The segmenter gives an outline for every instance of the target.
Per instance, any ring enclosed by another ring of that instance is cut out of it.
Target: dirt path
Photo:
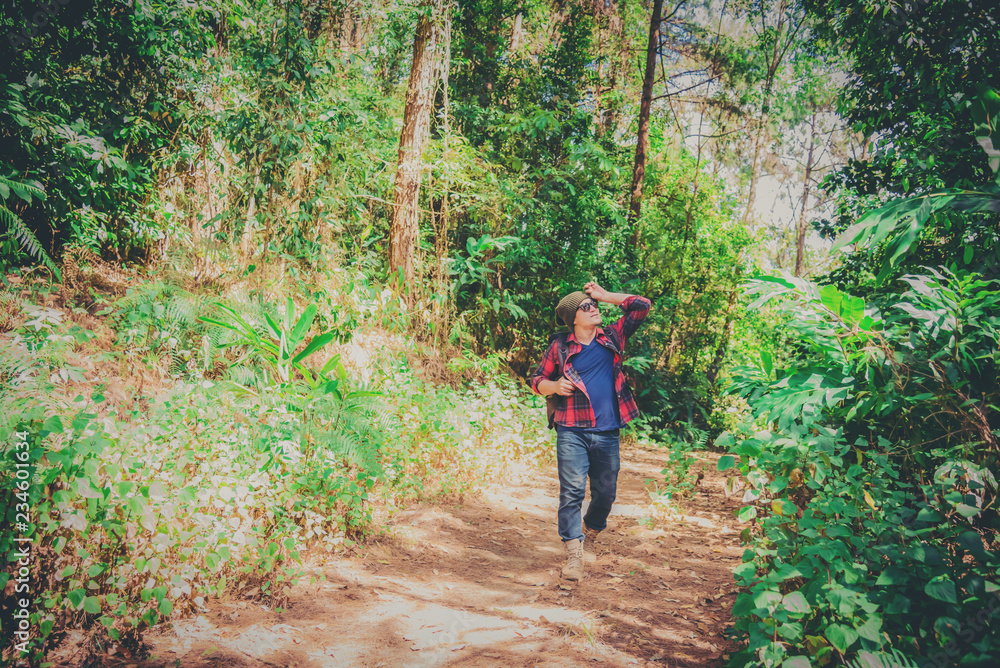
[[[624,451],[618,500],[608,526],[596,542],[596,558],[589,561],[585,580],[570,586],[558,578],[565,554],[554,529],[558,485],[554,466],[532,475],[511,489],[495,489],[459,507],[424,505],[394,516],[390,535],[367,547],[363,557],[337,557],[320,565],[328,581],[296,588],[286,611],[279,614],[249,602],[215,602],[206,616],[165,625],[146,636],[153,655],[140,666],[299,666],[306,667],[489,666],[637,666],[705,667],[719,665],[731,647],[722,637],[736,592],[731,572],[742,554],[731,510],[738,504],[725,498],[720,474],[715,473],[715,456],[702,453],[706,474],[693,498],[680,505],[681,516],[667,517],[651,505],[645,481],[662,481],[663,452],[630,447]]]

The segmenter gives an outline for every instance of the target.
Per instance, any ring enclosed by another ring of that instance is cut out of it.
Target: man
[[[564,579],[579,580],[583,577],[583,539],[592,541],[607,525],[607,518],[615,499],[620,462],[619,451],[619,429],[637,416],[638,410],[622,370],[624,343],[648,315],[651,303],[643,297],[608,292],[593,282],[587,282],[583,292],[574,292],[564,297],[556,308],[557,317],[571,329],[563,340],[566,347],[564,368],[560,369],[559,338],[553,340],[531,380],[532,390],[543,395],[559,395],[554,419],[557,431],[557,457],[560,486],[558,532],[567,549],[567,562],[561,573]],[[614,324],[602,329],[598,301],[618,305],[625,313]],[[581,512],[588,474],[590,479],[591,501],[581,527]]]

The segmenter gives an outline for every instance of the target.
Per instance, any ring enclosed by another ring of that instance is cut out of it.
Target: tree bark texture
[[[514,20],[509,48],[509,53],[514,54],[521,49],[523,42],[523,32],[522,28],[523,16],[523,12],[519,10],[516,14]]]
[[[394,278],[401,276],[405,282],[411,282],[415,274],[415,253],[418,234],[419,198],[422,169],[422,157],[429,135],[432,95],[436,72],[438,29],[441,5],[440,0],[428,0],[421,5],[424,10],[419,21],[414,39],[413,56],[406,98],[398,156],[398,166],[395,178],[393,212],[390,230],[389,267]]]
[[[650,23],[649,34],[638,123],[638,134],[630,193],[629,216],[630,223],[635,226],[641,213],[644,179],[649,139],[649,122],[652,98],[652,90],[659,47],[663,0],[654,0]],[[633,227],[632,243],[634,248],[637,239],[638,229]]]

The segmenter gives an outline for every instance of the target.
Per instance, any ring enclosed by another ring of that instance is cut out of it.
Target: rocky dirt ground
[[[618,499],[608,527],[593,545],[584,581],[570,584],[558,578],[565,554],[555,530],[558,484],[554,465],[525,477],[509,488],[493,489],[459,506],[422,505],[393,516],[389,534],[365,546],[359,556],[334,558],[312,565],[325,574],[325,581],[298,585],[281,614],[246,600],[214,601],[205,615],[164,625],[146,635],[152,653],[144,662],[123,664],[146,668],[228,666],[336,667],[459,666],[662,666],[703,668],[722,665],[733,646],[723,637],[736,591],[732,571],[742,555],[732,511],[739,502],[725,498],[722,475],[715,472],[716,454],[697,453],[706,474],[692,496],[669,509],[652,502],[649,490],[662,481],[663,451],[624,447]]]

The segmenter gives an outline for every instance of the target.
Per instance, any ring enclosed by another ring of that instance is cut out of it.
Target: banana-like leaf
[[[322,394],[334,394],[338,401],[343,401],[343,396],[339,389],[339,380],[331,380],[322,386]]]
[[[297,364],[310,355],[329,343],[334,339],[334,332],[327,332],[312,339],[306,347],[292,359],[292,364]]]
[[[308,331],[312,324],[317,312],[317,306],[311,303],[307,307],[298,320],[291,332],[289,336],[290,341],[294,342],[295,346],[304,339],[305,335]]]
[[[321,375],[326,376],[329,372],[335,368],[340,361],[340,356],[341,355],[337,354],[333,356],[325,363],[320,372]]]
[[[273,337],[277,339],[280,338],[282,330],[269,314],[265,313],[264,316],[266,322],[273,335]]]

